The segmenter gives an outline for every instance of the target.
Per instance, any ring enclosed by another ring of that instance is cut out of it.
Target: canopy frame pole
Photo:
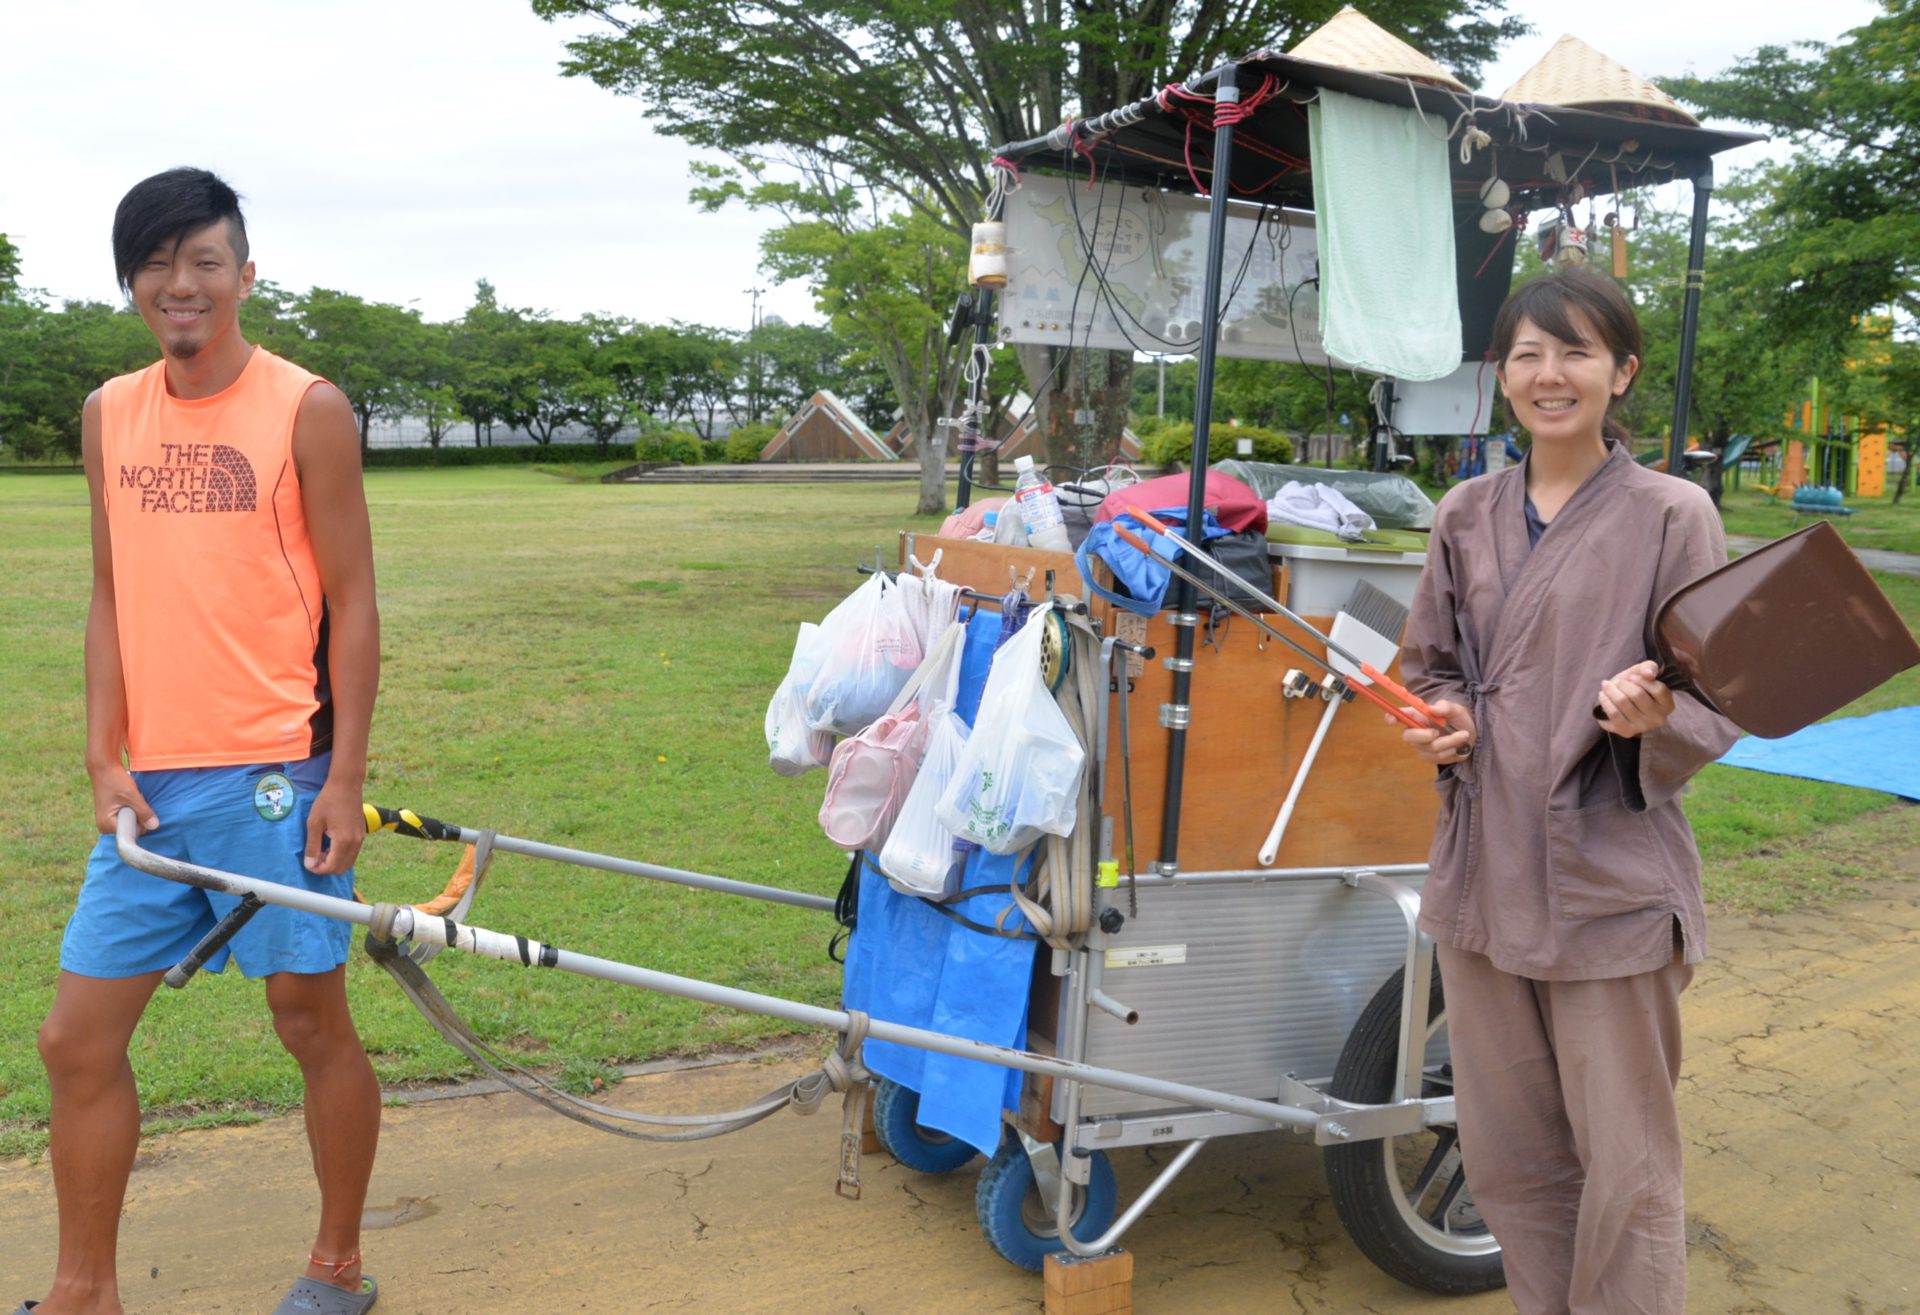
[[[1694,200],[1679,349],[1676,368],[1674,407],[1667,464],[1668,474],[1685,477],[1684,460],[1688,430],[1700,300],[1704,282],[1704,261],[1710,203],[1715,182],[1711,158],[1701,160],[1692,179]]]
[[[1230,63],[1218,69],[1215,91],[1215,139],[1209,188],[1210,206],[1196,393],[1186,530],[1196,543],[1203,541],[1202,524],[1218,341],[1235,119],[1229,108],[1239,106],[1238,67]],[[1162,876],[1177,873],[1181,799],[1197,625],[1195,588],[1185,579],[1177,579],[1173,602],[1176,637],[1170,700],[1161,717],[1168,730],[1167,778],[1159,859],[1153,867]]]

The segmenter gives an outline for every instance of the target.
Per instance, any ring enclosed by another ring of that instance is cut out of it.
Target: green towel
[[[1463,361],[1462,330],[1458,301],[1448,145],[1410,108],[1346,95],[1323,88],[1308,109],[1312,177],[1319,258],[1322,339],[1328,354],[1346,365],[1407,380],[1434,380],[1450,374]]]

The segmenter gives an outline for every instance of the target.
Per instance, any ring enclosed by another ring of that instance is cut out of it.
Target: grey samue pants
[[[1682,1147],[1674,1093],[1681,1062],[1680,998],[1694,971],[1678,960],[1660,969],[1626,977],[1579,981],[1538,981],[1501,972],[1483,956],[1442,944],[1437,947],[1445,995],[1462,1153],[1473,1198],[1501,1246],[1510,1295],[1522,1315],[1683,1315],[1686,1277]]]

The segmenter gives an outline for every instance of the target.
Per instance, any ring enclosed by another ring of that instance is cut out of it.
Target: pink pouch
[[[831,843],[848,851],[880,846],[890,831],[918,771],[927,744],[928,726],[918,701],[910,701],[898,713],[888,713],[855,736],[841,741],[832,754],[827,785],[818,817],[822,828]]]
[[[933,716],[954,706],[965,627],[955,624],[947,627],[886,713],[855,735],[842,741],[833,751],[819,821],[827,837],[843,850],[878,849],[887,838],[917,774],[927,746]]]

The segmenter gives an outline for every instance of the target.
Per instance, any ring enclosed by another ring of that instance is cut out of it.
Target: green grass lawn
[[[1855,511],[1853,515],[1826,517],[1852,547],[1914,553],[1920,553],[1920,489],[1909,489],[1899,505],[1892,504],[1890,492],[1875,498],[1848,498],[1846,505]],[[1721,509],[1728,535],[1775,538],[1809,524],[1811,518],[1795,514],[1789,503],[1769,497],[1748,487],[1738,490],[1728,489],[1723,493]]]
[[[380,572],[384,666],[367,797],[459,823],[831,896],[846,866],[815,823],[822,776],[785,780],[767,770],[761,718],[801,620],[817,619],[858,582],[852,566],[904,528],[933,528],[910,514],[911,486],[801,487],[600,486],[590,468],[373,471],[367,479]],[[0,966],[0,1154],[39,1146],[48,1102],[32,1038],[54,990],[59,941],[92,836],[82,750],[81,642],[88,576],[85,488],[78,475],[0,478],[0,698],[8,716],[0,773],[9,807],[0,823],[0,919],[14,939]],[[817,1003],[838,1002],[840,971],[824,954],[832,923],[825,915],[506,856],[495,862],[477,922],[615,959]],[[1726,908],[1783,908],[1879,876],[1911,813],[1876,793],[1710,767],[1691,797],[1713,894]],[[489,1041],[582,1083],[612,1064],[753,1042],[787,1025],[566,975],[525,972],[445,954],[432,969],[445,992]],[[247,1118],[299,1100],[298,1072],[274,1042],[258,988],[231,974],[158,995],[133,1044],[143,1103],[171,1125]],[[366,958],[356,954],[348,971],[356,1012],[382,1081],[393,1084],[464,1077],[468,1070]],[[367,898],[415,902],[438,892],[458,852],[385,834],[370,841],[358,875]],[[1908,673],[1850,712],[1920,702],[1920,673]],[[1911,623],[1920,620],[1920,580],[1880,577]]]

